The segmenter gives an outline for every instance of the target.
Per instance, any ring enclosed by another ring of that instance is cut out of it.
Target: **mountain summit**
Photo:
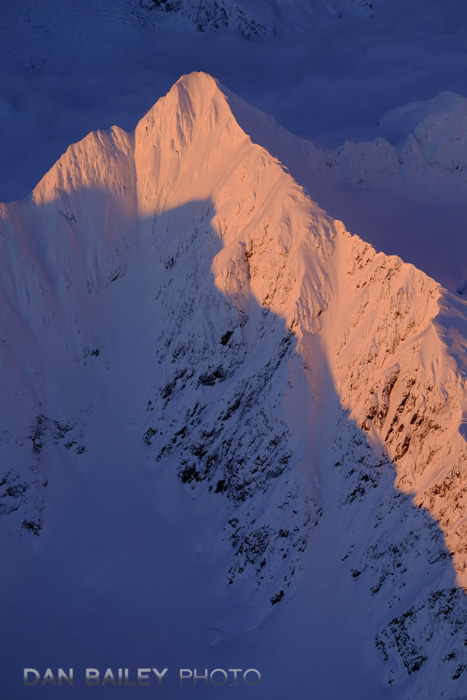
[[[47,668],[60,649],[65,666],[108,664],[108,658],[123,658],[126,666],[164,661],[165,666],[260,668],[263,677],[256,696],[270,700],[301,696],[311,680],[316,697],[342,698],[351,686],[354,697],[461,697],[458,685],[465,676],[466,574],[466,305],[413,266],[378,252],[327,215],[269,152],[252,141],[233,116],[227,95],[210,75],[195,73],[182,77],[129,134],[118,128],[92,134],[68,149],[25,201],[0,206],[1,412],[0,539],[6,568],[1,591],[11,601],[4,629],[9,629],[8,661]],[[193,687],[194,698],[213,690]],[[44,642],[44,627],[53,631]]]

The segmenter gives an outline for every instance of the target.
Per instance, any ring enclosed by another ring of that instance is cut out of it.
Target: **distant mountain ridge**
[[[294,0],[279,3],[272,0],[263,0],[254,4],[243,1],[231,0],[139,0],[142,8],[185,19],[193,23],[198,31],[203,32],[229,28],[234,29],[247,39],[260,39],[269,37],[281,32],[293,29],[302,31],[320,15],[327,14],[340,19],[346,15],[355,16],[372,17],[377,9],[386,0],[316,0],[312,1]]]

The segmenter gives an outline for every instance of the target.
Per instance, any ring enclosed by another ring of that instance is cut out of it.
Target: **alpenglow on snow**
[[[118,127],[93,133],[69,148],[24,201],[0,205],[1,410],[0,539],[5,566],[0,590],[8,605],[4,613],[4,688],[13,700],[22,696],[17,667],[49,668],[58,657],[62,667],[158,664],[157,668],[258,668],[263,678],[254,689],[256,698],[461,698],[466,681],[466,502],[465,382],[466,302],[402,259],[381,254],[326,213],[268,150],[253,142],[233,115],[246,108],[207,74],[195,73],[182,77],[129,134]],[[190,697],[215,697],[216,687],[190,687]],[[62,691],[69,697],[83,697],[77,684]],[[34,696],[44,698],[48,689],[36,686]],[[176,684],[166,688],[181,698]]]

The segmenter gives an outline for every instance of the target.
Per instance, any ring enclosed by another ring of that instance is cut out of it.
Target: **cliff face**
[[[4,544],[22,537],[22,550],[10,555],[27,572],[37,549],[49,564],[60,551],[85,587],[84,601],[103,592],[128,600],[134,584],[142,588],[140,625],[146,630],[165,604],[174,611],[191,589],[198,592],[199,620],[184,631],[184,643],[211,651],[214,630],[219,658],[229,643],[257,648],[268,671],[263,697],[282,698],[286,682],[274,680],[272,638],[292,664],[313,656],[313,674],[329,697],[340,697],[350,673],[359,697],[375,698],[382,689],[391,697],[459,697],[456,683],[466,669],[462,639],[466,610],[463,586],[466,582],[465,440],[462,434],[465,405],[465,303],[454,301],[429,277],[397,258],[380,254],[329,217],[266,150],[252,142],[231,114],[228,98],[209,75],[195,74],[181,78],[128,135],[116,127],[107,133],[96,132],[69,149],[25,201],[1,208],[1,404],[3,469],[0,497]],[[119,583],[112,580],[122,541],[141,583],[130,574]],[[42,581],[31,599],[50,596],[49,583]],[[144,566],[132,558],[141,545],[148,555]],[[58,575],[66,591],[73,588],[66,576]],[[173,645],[181,638],[176,624],[170,640]],[[160,654],[162,641],[151,641],[151,650]],[[351,650],[344,641],[359,631]],[[303,676],[297,675],[297,694],[303,686]],[[42,608],[32,618],[40,625]]]
[[[465,440],[460,431],[465,403],[465,373],[448,351],[443,335],[449,334],[449,319],[440,319],[440,307],[449,303],[448,296],[433,280],[399,259],[378,254],[360,239],[346,235],[342,240],[339,276],[339,297],[328,325],[328,348],[337,390],[343,403],[372,443],[382,445],[396,468],[396,487],[403,492],[415,494],[415,503],[426,508],[440,524],[445,534],[447,544],[453,555],[460,582],[465,583],[465,477],[466,449]],[[465,325],[464,304],[457,311],[457,320]]]

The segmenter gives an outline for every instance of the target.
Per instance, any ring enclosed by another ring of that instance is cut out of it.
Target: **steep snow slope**
[[[465,541],[466,523],[466,442],[459,430],[465,419],[466,392],[465,373],[448,354],[441,335],[447,331],[436,320],[440,312],[440,304],[449,306],[449,297],[431,280],[410,265],[404,265],[400,259],[379,254],[356,237],[346,236],[339,252],[341,265],[338,269],[338,303],[334,303],[327,318],[329,356],[339,395],[362,430],[368,434],[370,443],[382,444],[396,466],[396,487],[403,492],[416,494],[415,503],[427,509],[441,525],[458,573],[458,581],[464,584],[467,565]],[[464,306],[462,333],[466,331]]]
[[[395,253],[436,279],[452,291],[462,292],[467,282],[467,259],[464,253],[467,150],[465,127],[467,116],[467,101],[461,96],[446,92],[431,100],[406,106],[380,118],[379,137],[361,142],[348,141],[341,147],[331,150],[320,149],[311,142],[297,137],[283,129],[269,116],[257,110],[228,91],[235,116],[254,141],[278,157],[295,179],[311,192],[316,200],[330,214],[345,221],[350,231],[361,235],[377,249],[389,254]]]
[[[259,667],[264,677],[254,696],[276,700],[292,695],[328,698],[461,698],[467,663],[463,643],[466,624],[465,577],[465,442],[462,435],[465,407],[465,302],[453,303],[435,282],[397,258],[381,255],[326,214],[263,147],[255,145],[233,117],[228,99],[209,75],[185,75],[128,135],[119,128],[92,134],[69,149],[25,201],[1,207],[1,300],[2,415],[1,546],[9,565],[0,585],[8,601],[2,650],[13,671],[4,683],[10,699],[22,698],[21,669],[25,666],[141,666],[161,661],[169,667]],[[175,698],[181,693],[174,670],[167,686]],[[194,698],[219,691],[202,686],[189,689]],[[62,689],[72,697],[82,697],[82,686]]]

